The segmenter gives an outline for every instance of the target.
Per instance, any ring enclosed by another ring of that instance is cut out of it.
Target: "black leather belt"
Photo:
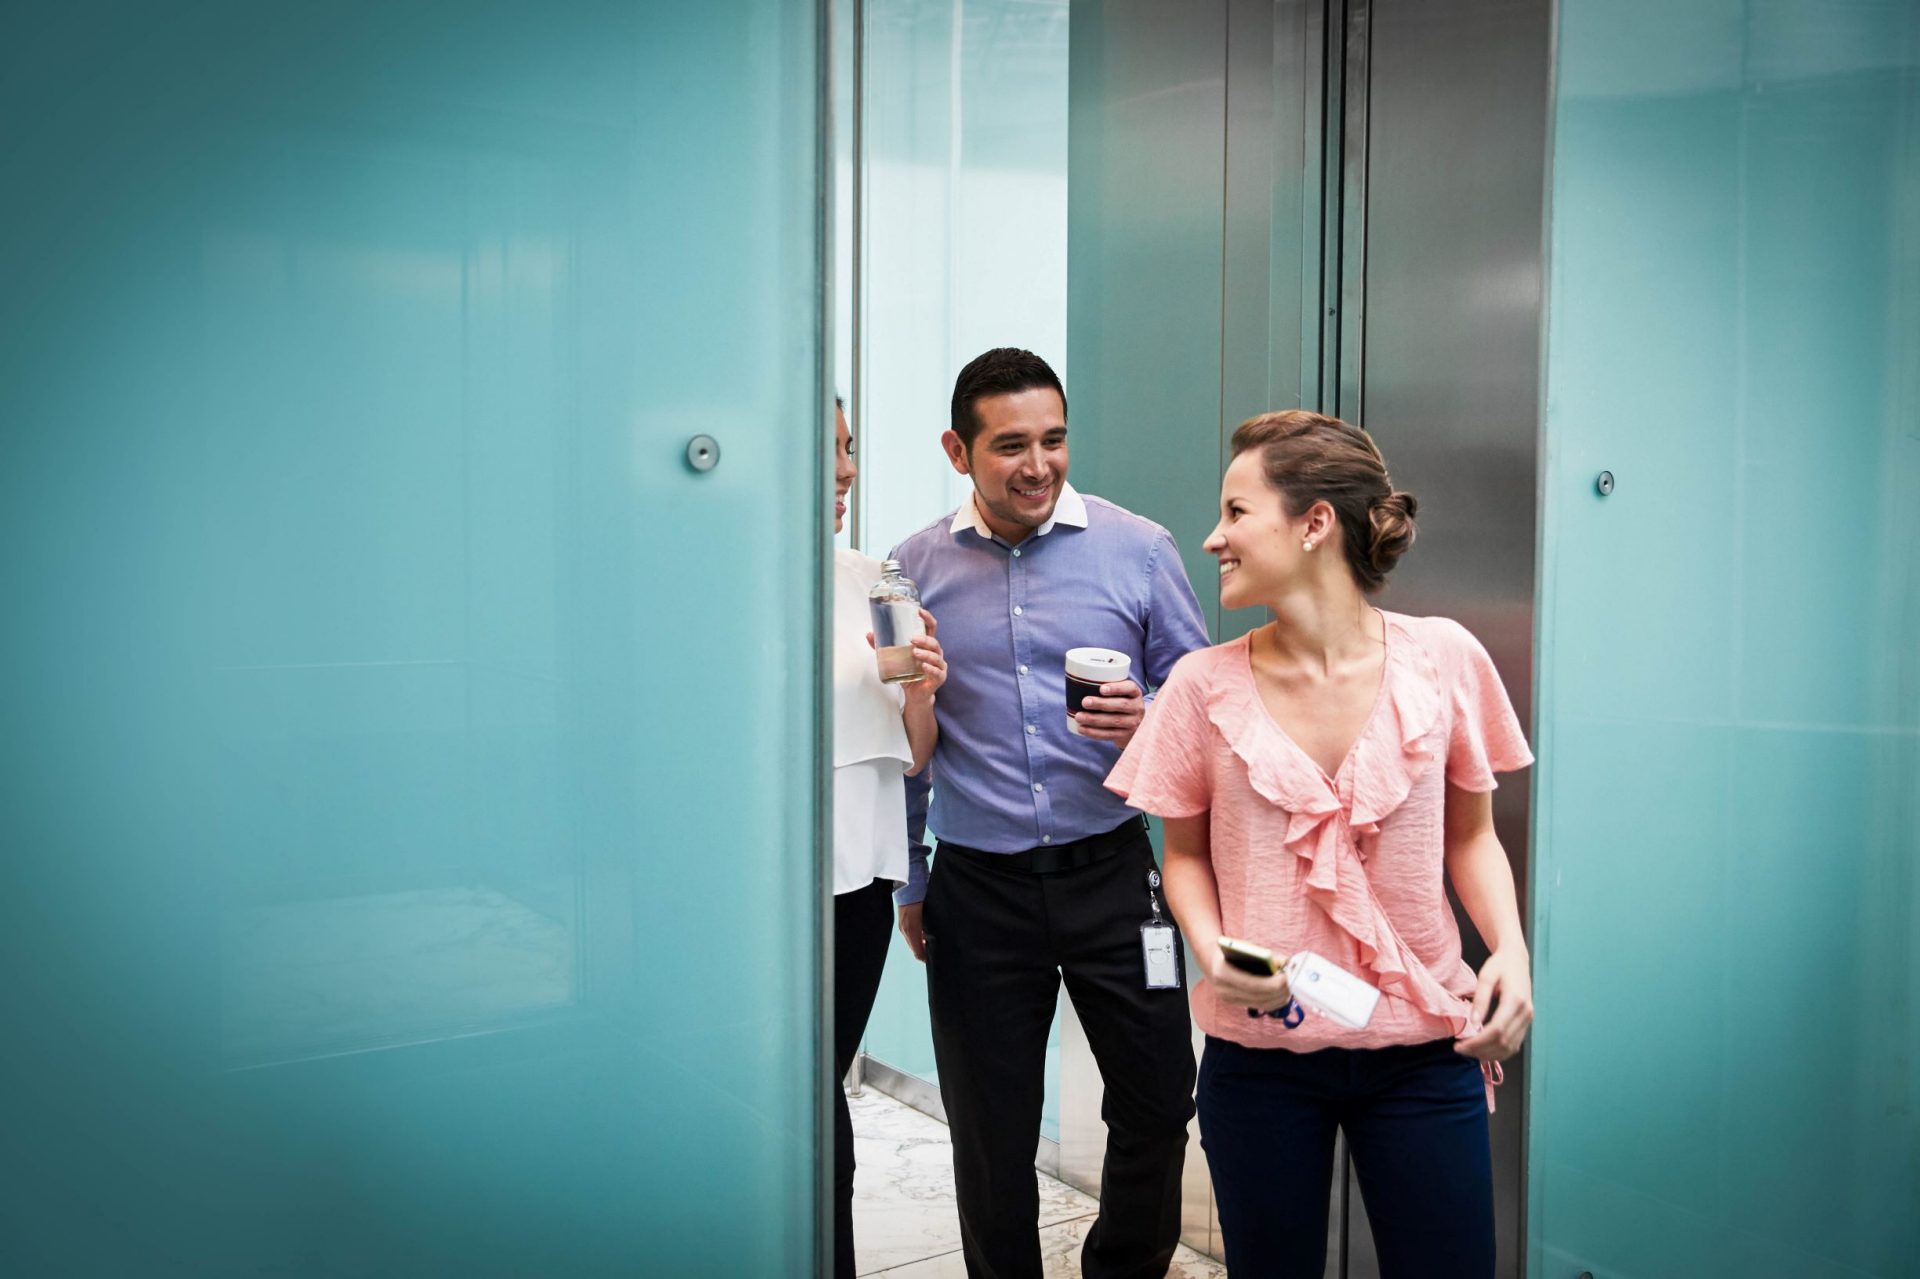
[[[999,853],[976,849],[943,839],[936,842],[936,855],[941,856],[953,853],[995,869],[1040,875],[1075,869],[1103,860],[1133,845],[1136,839],[1144,838],[1147,830],[1146,820],[1143,816],[1130,819],[1110,831],[1064,843],[1042,845],[1016,852]]]

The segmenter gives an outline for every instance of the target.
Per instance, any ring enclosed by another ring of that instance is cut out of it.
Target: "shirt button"
[[[1022,615],[1023,610],[1022,610],[1021,606],[1014,606],[1013,611],[1014,615],[1018,616]]]
[[[1037,732],[1037,727],[1034,725],[1026,725],[1026,733],[1029,735],[1035,735]]]
[[[1033,791],[1037,793],[1042,792],[1044,789],[1043,783],[1037,782],[1033,782],[1032,787]]]
[[[1042,835],[1042,844],[1051,844],[1051,835]]]
[[[1021,549],[1016,548],[1012,550],[1013,557],[1018,558],[1021,556]]]
[[[1024,675],[1028,674],[1028,666],[1024,665],[1020,665],[1018,668],[1019,674]]]

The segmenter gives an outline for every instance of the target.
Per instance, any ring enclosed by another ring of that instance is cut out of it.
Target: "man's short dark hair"
[[[1037,388],[1050,388],[1060,395],[1064,420],[1067,401],[1061,382],[1046,361],[1029,350],[1008,347],[988,350],[968,363],[957,376],[951,404],[951,427],[969,450],[982,427],[974,408],[980,398],[1016,393]]]

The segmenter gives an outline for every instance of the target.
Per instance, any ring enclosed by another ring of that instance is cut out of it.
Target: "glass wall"
[[[1920,7],[1824,0],[1701,5],[1562,0],[1551,224],[1535,930],[1540,1018],[1532,1046],[1531,1225],[1534,1273],[1552,1276],[1907,1276],[1920,1252],[1920,945],[1920,572]]]
[[[948,423],[952,380],[968,359],[993,346],[1025,346],[1050,361],[1075,396],[1066,356],[1067,4],[1060,0],[865,0],[861,272],[858,329],[862,372],[853,397],[862,468],[852,526],[857,547],[880,557],[905,537],[970,498],[971,482],[954,472],[938,441]],[[866,1051],[888,1065],[928,1082],[935,1080],[923,968],[897,940],[867,1034]],[[1058,1138],[1058,1029],[1055,1024],[1043,1131]]]
[[[825,538],[817,8],[771,0],[676,6],[558,1],[535,8],[334,3],[39,6],[13,13],[0,58],[0,156],[9,188],[0,243],[0,561],[7,712],[0,730],[8,1048],[0,1057],[9,1199],[0,1270],[10,1274],[781,1274],[807,1271],[816,1252],[819,1084],[818,643]],[[718,468],[691,467],[688,440],[717,439]]]
[[[863,469],[856,513],[861,549],[878,556],[971,492],[969,481],[953,472],[940,447],[954,377],[967,360],[993,346],[1021,346],[1038,352],[1066,379],[1067,4],[1053,0],[865,0],[860,329],[862,384],[856,388]]]

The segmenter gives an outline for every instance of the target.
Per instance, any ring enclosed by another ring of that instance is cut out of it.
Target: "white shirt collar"
[[[1058,525],[1080,528],[1088,527],[1086,502],[1070,483],[1063,483],[1060,496],[1049,519],[1033,531],[1035,536],[1043,536],[1049,533]],[[992,540],[993,534],[979,511],[976,493],[970,493],[968,499],[958,507],[950,527],[950,532],[956,534],[969,528],[982,537]]]

